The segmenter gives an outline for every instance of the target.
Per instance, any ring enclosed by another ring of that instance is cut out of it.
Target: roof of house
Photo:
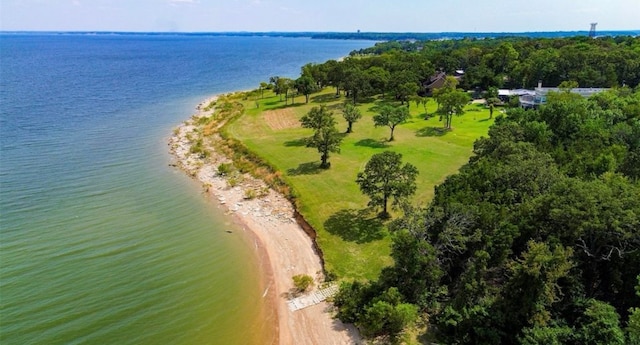
[[[445,83],[446,79],[444,77],[442,78],[436,79],[432,81],[427,85],[424,87],[427,89],[442,88]]]
[[[594,94],[605,91],[610,90],[609,88],[572,88],[569,92],[582,95],[584,97],[588,97]],[[555,87],[535,87],[535,93],[541,95],[545,95],[551,92],[561,92],[562,89]]]

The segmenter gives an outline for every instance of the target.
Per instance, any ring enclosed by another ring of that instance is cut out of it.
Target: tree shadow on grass
[[[313,96],[310,97],[310,101],[313,103],[325,103],[332,102],[336,100],[341,98],[341,96],[334,93],[330,93],[332,94],[324,94]]]
[[[284,142],[284,146],[289,147],[302,147],[306,146],[306,138],[301,138],[299,139],[292,140],[286,141]]]
[[[385,148],[389,147],[388,143],[385,139],[384,141],[371,139],[367,139],[363,139],[355,143],[356,146],[361,146],[373,148]]]
[[[449,132],[450,131],[444,128],[438,127],[427,126],[416,131],[416,136],[421,137],[436,137],[443,136]]]
[[[382,239],[385,234],[383,223],[376,215],[372,215],[368,209],[362,210],[346,209],[338,212],[329,217],[324,224],[325,229],[330,233],[338,236],[346,241],[359,243],[360,244]]]
[[[304,163],[300,164],[297,168],[291,168],[287,170],[287,174],[291,176],[302,175],[309,175],[318,174],[323,170],[325,170],[320,167],[320,162],[306,162],[308,163]]]
[[[263,105],[270,106],[274,106],[280,104],[285,105],[283,104],[284,100],[276,100],[274,101],[270,101],[262,103]]]

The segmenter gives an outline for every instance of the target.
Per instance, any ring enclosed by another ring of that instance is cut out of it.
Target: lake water
[[[264,302],[256,261],[250,246],[236,229],[235,225],[203,194],[197,183],[169,165],[167,141],[173,128],[193,113],[196,104],[211,94],[255,88],[271,76],[298,77],[301,65],[346,56],[351,50],[371,46],[372,42],[259,37],[220,37],[173,35],[124,35],[0,34],[0,344],[263,344],[274,336]]]

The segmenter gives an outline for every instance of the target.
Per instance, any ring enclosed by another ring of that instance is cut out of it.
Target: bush
[[[203,142],[201,138],[198,138],[195,143],[190,147],[189,152],[193,154],[198,154],[200,158],[205,158],[209,157],[210,153],[209,151],[204,148]]]
[[[255,190],[253,189],[246,189],[244,195],[244,199],[251,200],[255,198],[256,198],[257,194]]]
[[[215,107],[216,103],[216,101],[214,101],[210,102],[206,107],[205,106],[203,110],[205,111],[209,111],[210,110],[214,107]]]
[[[232,188],[238,186],[243,180],[243,176],[239,174],[236,173],[231,176],[228,177],[227,182],[228,186]]]
[[[301,275],[296,275],[292,277],[293,281],[295,287],[298,292],[304,292],[308,290],[313,284],[314,279],[310,276],[309,275],[305,275],[299,274]]]
[[[233,165],[230,163],[221,163],[218,167],[218,175],[221,176],[226,176],[230,174],[233,170]]]

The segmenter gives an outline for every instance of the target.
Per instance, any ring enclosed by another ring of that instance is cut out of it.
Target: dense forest
[[[425,321],[429,341],[451,344],[640,344],[640,89],[640,38],[624,37],[593,39],[579,37],[556,39],[511,39],[381,43],[370,49],[355,52],[348,59],[304,66],[301,78],[318,87],[334,86],[337,92],[344,91],[353,102],[378,94],[405,104],[427,94],[424,86],[436,71],[466,71],[459,85],[464,89],[488,90],[498,87],[532,87],[540,81],[551,87],[570,80],[582,87],[614,87],[587,100],[567,90],[550,94],[547,104],[534,111],[513,108],[498,116],[487,137],[476,142],[473,157],[461,170],[436,188],[433,201],[425,208],[404,207],[404,216],[391,222],[393,266],[384,269],[377,281],[344,283],[335,299],[339,319],[355,323],[366,336],[394,338],[417,320]],[[305,84],[299,79],[293,83],[302,94]]]
[[[379,43],[373,47],[352,52],[352,56],[373,54],[382,55],[398,50],[423,56],[435,66],[448,73],[452,73],[456,70],[465,70],[465,76],[462,86],[468,89],[478,87],[484,89],[489,87],[528,88],[535,87],[540,80],[545,86],[558,86],[562,81],[571,80],[576,81],[580,87],[609,87],[627,85],[634,88],[640,81],[640,38],[628,36],[606,37],[594,39],[583,36],[565,38],[515,38],[493,39],[472,39],[437,41],[398,41]]]

